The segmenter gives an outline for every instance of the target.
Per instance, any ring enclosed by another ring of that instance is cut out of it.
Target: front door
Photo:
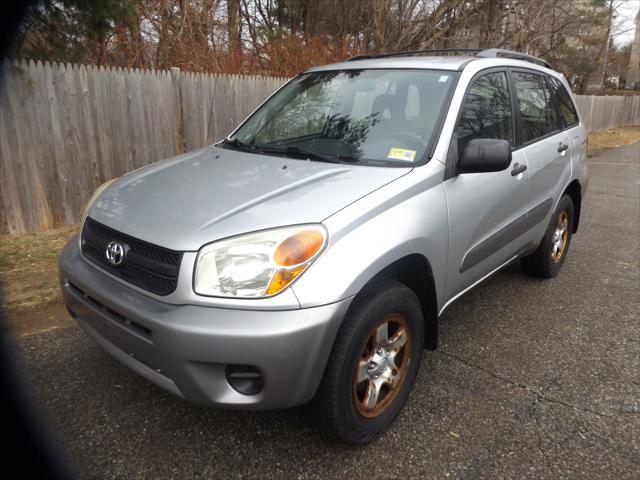
[[[446,299],[451,299],[515,256],[525,245],[523,237],[527,230],[527,206],[529,198],[527,160],[523,150],[515,150],[509,169],[500,172],[455,174],[444,183],[448,207],[449,221],[449,249]],[[508,140],[513,147],[515,125],[512,106],[512,97],[506,71],[492,70],[477,77],[471,84],[465,97],[453,140],[459,153],[472,138],[492,138]]]

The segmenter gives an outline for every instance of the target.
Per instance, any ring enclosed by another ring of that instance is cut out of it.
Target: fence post
[[[183,107],[182,98],[182,91],[180,81],[180,68],[176,67],[172,67],[170,68],[173,91],[173,99],[174,115],[176,130],[176,154],[184,153],[186,151],[184,127]]]

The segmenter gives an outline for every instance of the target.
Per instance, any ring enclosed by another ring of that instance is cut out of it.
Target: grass
[[[613,129],[594,132],[589,134],[588,145],[588,154],[591,155],[605,150],[623,145],[633,144],[640,141],[640,127],[634,126],[627,127],[620,127]]]
[[[78,225],[72,225],[49,231],[11,236],[6,235],[0,236],[0,279],[2,283],[4,296],[3,304],[11,320],[11,326],[19,336],[40,332],[47,329],[70,325],[71,322],[62,305],[58,282],[58,259],[61,251],[66,243],[78,230]],[[640,127],[623,127],[589,134],[589,155],[608,149],[640,141]]]
[[[58,277],[58,261],[60,253],[66,243],[78,230],[78,225],[73,225],[49,231],[10,236],[6,235],[0,236],[0,280],[2,281],[3,307],[11,320],[11,325],[19,336],[59,325],[61,321],[57,312],[63,310],[60,293]]]

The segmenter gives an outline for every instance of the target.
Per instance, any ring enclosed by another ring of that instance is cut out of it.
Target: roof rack
[[[543,66],[547,68],[551,68],[551,65],[546,61],[544,59],[527,54],[511,50],[494,48],[483,50],[476,54],[477,57],[486,58],[496,58],[498,57],[509,58],[527,61]]]
[[[391,53],[382,54],[374,55],[360,55],[349,58],[347,61],[352,61],[365,59],[369,59],[391,57],[412,55],[419,54],[449,53],[454,53],[458,52],[467,53],[477,53],[482,51],[482,49],[476,48],[444,48],[442,49],[414,50],[410,51]]]
[[[551,65],[543,59],[530,55],[512,50],[493,48],[488,49],[472,48],[444,48],[440,49],[417,50],[401,52],[376,55],[360,55],[349,58],[347,61],[403,56],[419,54],[438,54],[442,53],[449,54],[455,53],[472,54],[477,57],[482,58],[509,58],[528,61],[551,69]]]

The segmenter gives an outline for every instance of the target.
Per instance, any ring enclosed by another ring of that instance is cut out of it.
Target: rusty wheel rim
[[[362,346],[357,361],[353,379],[353,400],[357,411],[360,415],[369,418],[377,417],[387,410],[397,396],[405,382],[411,360],[411,348],[412,340],[407,318],[399,313],[393,313],[385,317],[375,326]]]
[[[566,211],[562,210],[558,216],[558,217],[554,231],[552,235],[551,258],[552,262],[557,263],[559,262],[565,252],[568,241],[569,233],[569,217]]]

